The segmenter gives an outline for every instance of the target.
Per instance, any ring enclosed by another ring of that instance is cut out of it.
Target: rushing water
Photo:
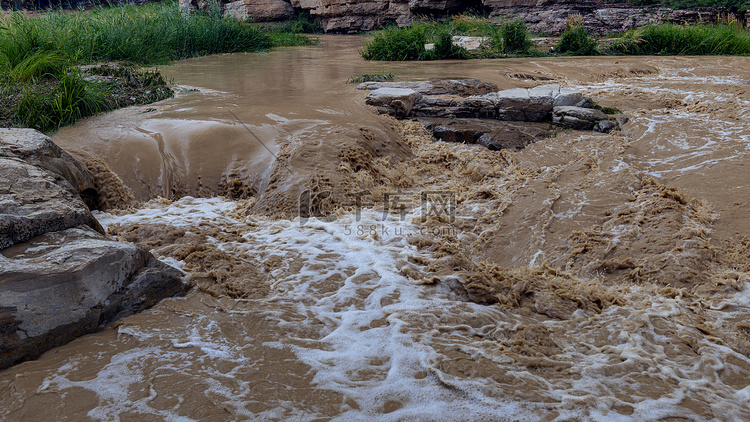
[[[163,301],[152,309],[0,373],[0,419],[185,420],[750,420],[750,217],[747,210],[750,193],[750,58],[558,58],[416,63],[376,63],[359,60],[360,37],[325,37],[322,46],[187,60],[165,69],[183,88],[174,99],[92,118],[59,132],[54,140],[99,170],[109,211],[96,214],[112,235],[145,245],[163,260],[184,270],[195,287],[187,297]],[[474,77],[506,87],[539,85],[526,74],[580,89],[604,105],[621,108],[631,120],[621,132],[608,135],[564,130],[517,153],[487,151],[480,146],[437,143],[418,125],[376,116],[364,104],[364,94],[344,82],[352,75],[389,72],[408,79]],[[327,218],[296,217],[300,196]],[[120,211],[134,199],[148,202]]]

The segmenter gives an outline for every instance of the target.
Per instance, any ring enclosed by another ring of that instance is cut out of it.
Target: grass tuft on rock
[[[366,82],[377,82],[392,81],[396,78],[393,74],[387,73],[389,74],[365,74],[360,76],[354,77],[350,77],[346,83],[356,83],[358,84]]]

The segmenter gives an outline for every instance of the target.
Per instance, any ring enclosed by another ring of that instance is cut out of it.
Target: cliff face
[[[500,18],[518,17],[524,20],[530,30],[537,33],[553,35],[562,32],[568,14],[582,14],[586,26],[593,32],[601,33],[621,31],[655,22],[694,22],[715,20],[723,10],[715,8],[696,8],[684,10],[669,10],[659,6],[637,7],[621,0],[586,0],[582,1],[564,0],[239,0],[226,5],[228,13],[261,21],[288,19],[303,11],[309,12],[312,16],[321,18],[325,32],[350,33],[377,29],[388,24],[408,25],[415,17],[424,16],[439,18],[467,11],[480,11],[489,13],[491,17]]]

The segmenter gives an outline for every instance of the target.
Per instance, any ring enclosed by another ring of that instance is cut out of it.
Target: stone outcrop
[[[554,84],[543,85],[528,89],[518,88],[461,97],[457,92],[467,93],[465,79],[422,82],[382,82],[361,84],[357,89],[372,89],[366,96],[365,102],[382,114],[388,114],[401,119],[408,118],[420,121],[430,130],[436,138],[450,142],[477,143],[493,150],[502,149],[520,149],[534,141],[548,136],[551,130],[549,123],[580,130],[595,130],[607,133],[618,128],[621,121],[594,108],[593,99],[583,96],[581,92]],[[472,79],[471,86],[487,88],[491,86]],[[428,96],[435,92],[443,94],[442,96]]]
[[[469,11],[484,11],[497,20],[518,17],[525,21],[530,31],[541,34],[556,35],[563,31],[567,17],[572,14],[581,14],[588,29],[594,33],[617,32],[658,22],[691,23],[716,20],[719,15],[728,10],[709,7],[700,7],[681,10],[672,10],[659,5],[640,7],[622,0],[590,0],[584,1],[562,0],[258,0],[241,0],[225,5],[227,12],[257,21],[269,21],[285,19],[303,12],[320,19],[325,32],[352,33],[377,29],[389,24],[408,25],[419,16],[431,16],[439,19],[458,13]],[[196,4],[208,0],[183,0],[189,5],[191,1]],[[739,17],[742,22],[747,22],[747,15]]]
[[[583,130],[591,130],[602,121],[607,119],[606,114],[599,110],[574,106],[559,106],[553,108],[553,123],[563,125],[574,129]]]
[[[65,343],[81,335],[95,331],[105,324],[151,306],[163,298],[183,293],[185,289],[180,272],[158,261],[146,250],[134,244],[109,240],[79,194],[84,191],[95,198],[96,194],[87,172],[75,160],[40,133],[27,129],[2,129],[0,133],[0,370],[25,359],[33,359],[48,349]]]

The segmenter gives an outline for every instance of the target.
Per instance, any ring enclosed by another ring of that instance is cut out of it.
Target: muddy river
[[[283,49],[266,54],[236,54],[187,60],[161,70],[182,87],[173,99],[92,118],[57,133],[53,140],[85,161],[102,187],[104,212],[95,214],[112,236],[144,245],[163,260],[184,270],[195,288],[185,297],[167,300],[100,333],[84,337],[0,373],[0,420],[291,420],[466,421],[487,420],[736,421],[750,418],[750,58],[636,57],[554,58],[408,63],[365,62],[357,56],[363,38],[324,36],[321,46]],[[612,134],[560,130],[519,152],[492,152],[480,146],[436,142],[421,125],[375,115],[347,78],[367,73],[394,73],[401,81],[435,78],[477,78],[506,88],[555,83],[579,89],[602,105],[621,109],[631,121]]]

